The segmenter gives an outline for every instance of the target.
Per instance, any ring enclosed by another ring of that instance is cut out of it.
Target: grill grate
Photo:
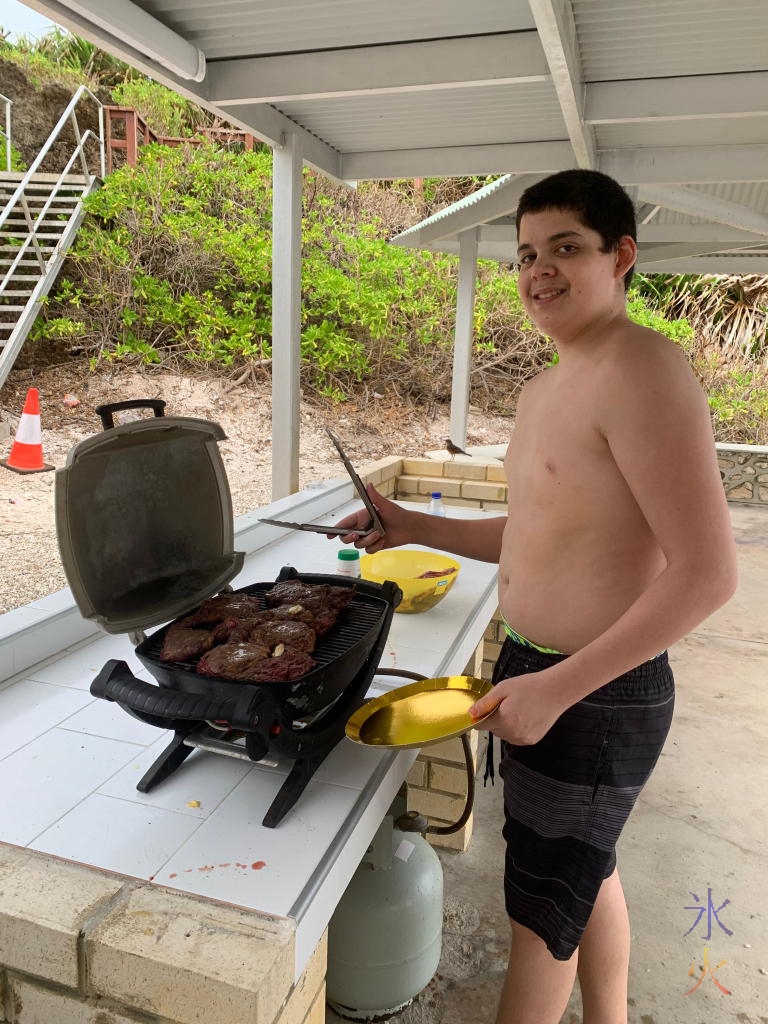
[[[356,594],[349,606],[341,613],[330,631],[318,640],[312,655],[318,667],[300,678],[305,679],[326,667],[367,638],[371,631],[378,628],[386,608],[382,599]],[[149,637],[142,645],[142,653],[168,667],[196,673],[196,662],[169,662],[160,660],[160,652],[168,625]],[[275,583],[265,583],[243,588],[237,592],[259,597],[261,609],[267,610],[264,594],[273,587]]]
[[[310,672],[289,682],[250,683],[198,674],[195,663],[169,662],[159,659],[165,634],[170,625],[163,627],[140,644],[135,652],[162,685],[186,692],[236,695],[245,686],[269,688],[275,698],[296,718],[318,710],[334,701],[363,666],[390,614],[392,604],[382,593],[379,585],[358,581],[353,599],[329,632],[318,640],[312,655],[317,664]],[[265,594],[274,586],[274,582],[263,582],[241,588],[236,592],[258,597],[260,606],[266,608]],[[329,582],[328,577],[297,576],[297,580],[308,583]]]

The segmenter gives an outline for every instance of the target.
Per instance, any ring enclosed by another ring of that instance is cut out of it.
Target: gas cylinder
[[[441,864],[434,850],[418,831],[405,830],[415,828],[413,815],[397,818],[387,815],[337,907],[329,925],[326,988],[327,1001],[336,1014],[346,1019],[363,1021],[384,1018],[401,1010],[428,984],[437,969],[442,943],[443,878]]]

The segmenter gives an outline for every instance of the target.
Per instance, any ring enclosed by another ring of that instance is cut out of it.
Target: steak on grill
[[[190,627],[207,624],[214,625],[229,617],[242,618],[247,618],[259,612],[261,608],[258,598],[249,595],[238,593],[220,594],[215,597],[205,600],[197,610],[182,620],[179,625]]]
[[[265,599],[268,606],[274,606],[286,604],[292,605],[298,604],[314,612],[324,611],[329,609],[339,612],[348,606],[353,599],[355,591],[355,587],[338,587],[325,584],[305,584],[298,581],[286,581],[277,584],[269,591],[265,592]]]
[[[228,642],[250,642],[269,647],[270,653],[274,653],[274,648],[281,644],[306,653],[311,653],[315,647],[315,633],[311,626],[303,622],[275,620],[252,624],[248,621],[243,622],[241,628],[231,631]]]
[[[202,657],[197,667],[197,673],[252,682],[291,681],[298,678],[316,666],[314,659],[309,654],[284,646],[275,648],[281,651],[280,655],[270,656],[270,649],[257,643],[240,642],[224,644],[214,648]]]
[[[211,649],[215,641],[213,633],[209,630],[189,628],[180,623],[170,626],[164,638],[160,654],[160,658],[165,661],[173,661],[186,662],[193,661]]]
[[[197,667],[197,673],[243,680],[253,679],[253,668],[259,663],[270,657],[270,652],[268,647],[251,643],[230,643],[217,646],[206,653],[199,661]]]

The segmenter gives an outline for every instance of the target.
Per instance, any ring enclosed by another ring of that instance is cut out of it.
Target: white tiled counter
[[[145,795],[135,785],[173,735],[142,723],[109,702],[91,697],[88,686],[109,658],[123,659],[141,677],[151,681],[126,637],[93,634],[81,619],[77,627],[86,637],[0,682],[0,841],[140,881],[145,886],[191,894],[295,924],[294,978],[299,978],[322,939],[333,910],[408,771],[416,751],[386,752],[360,747],[344,738],[326,759],[291,812],[275,830],[260,825],[292,762],[266,766],[195,750],[172,776]],[[421,615],[395,615],[380,666],[410,669],[430,677],[461,672],[480,641],[497,604],[495,566],[462,558],[461,576],[439,606]],[[249,553],[233,587],[274,579],[282,566],[293,565],[301,572],[333,572],[339,543],[320,536],[259,525],[259,514],[330,523],[357,506],[347,482],[331,482],[237,520],[236,547]],[[45,606],[38,603],[31,616],[22,609],[9,615],[22,627],[25,659],[37,642],[29,630],[30,619],[38,628],[37,650],[45,651]],[[63,591],[51,612],[51,628],[63,632],[62,621],[75,622]],[[0,629],[0,652],[7,675],[19,630]],[[401,679],[376,676],[371,693],[404,683]],[[488,513],[454,508],[450,514],[464,518],[484,517]]]

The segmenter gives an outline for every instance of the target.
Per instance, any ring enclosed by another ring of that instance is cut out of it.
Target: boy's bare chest
[[[578,494],[584,496],[605,485],[618,471],[607,443],[600,431],[594,406],[587,394],[572,396],[553,389],[528,402],[519,413],[507,453],[506,466],[511,500],[532,500],[546,504]]]

